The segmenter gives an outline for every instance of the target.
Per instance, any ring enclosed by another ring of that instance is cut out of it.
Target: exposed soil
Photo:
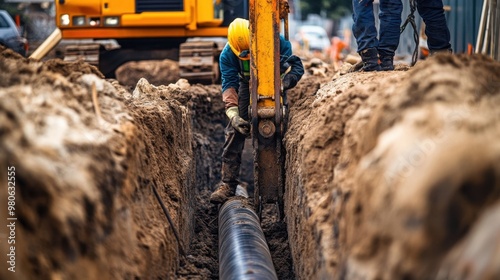
[[[128,86],[133,88],[141,78],[145,78],[150,83],[157,86],[162,85],[167,85],[171,83],[176,83],[179,79],[179,67],[177,62],[166,59],[161,61],[138,61],[128,62],[117,68],[116,73],[115,71],[116,79],[123,85]]]
[[[219,85],[206,86],[191,85],[184,80],[165,86],[155,86],[143,78],[133,87],[120,85],[116,80],[105,80],[96,68],[84,63],[68,63],[57,59],[40,62],[24,59],[7,50],[2,50],[0,86],[2,119],[0,144],[2,167],[15,166],[17,185],[16,204],[21,205],[16,213],[19,222],[16,229],[17,239],[24,241],[17,249],[17,279],[36,278],[91,279],[95,278],[126,279],[174,278],[181,279],[218,279],[217,208],[208,202],[209,195],[220,179],[220,162],[226,119]],[[264,231],[268,239],[280,278],[293,279],[293,270],[284,222],[263,221]],[[172,227],[168,222],[152,192],[153,185],[157,188],[179,234],[186,256],[182,256]],[[251,178],[251,147],[247,145],[242,170],[242,178]],[[2,260],[6,260],[7,248],[2,245]],[[97,102],[91,98],[94,84]],[[0,199],[7,202],[6,192],[2,192]]]
[[[274,207],[265,207],[262,225],[279,279],[500,279],[500,229],[495,221],[500,219],[500,110],[500,64],[482,56],[438,55],[411,68],[399,64],[395,72],[334,74],[330,66],[314,60],[305,62],[307,73],[298,85],[287,94],[290,110],[289,129],[285,138],[287,153],[286,170],[285,221],[277,221]],[[163,61],[171,71],[148,69],[142,76],[143,67],[122,69],[133,77],[107,81],[96,68],[84,63],[67,63],[57,59],[40,62],[25,59],[8,50],[0,49],[0,169],[0,181],[7,182],[7,168],[15,166],[16,273],[0,269],[0,279],[218,279],[217,208],[208,202],[208,197],[220,178],[221,157],[226,121],[219,85],[204,86],[177,79],[174,62]],[[251,147],[247,140],[241,177],[253,189]],[[4,228],[0,233],[0,261],[6,265],[9,249],[5,241],[9,233]],[[169,223],[153,193],[157,189],[174,224]],[[1,205],[7,205],[7,184],[2,182],[0,190]],[[6,221],[9,213],[1,209],[0,220]],[[145,77],[137,82],[137,75]]]
[[[326,279],[330,278],[361,279],[445,279],[447,275],[458,275],[464,279],[484,279],[469,276],[482,275],[486,279],[496,279],[499,275],[498,245],[481,254],[479,249],[482,244],[498,242],[498,227],[477,221],[500,197],[500,151],[497,139],[500,134],[500,64],[482,56],[442,55],[420,63],[411,70],[376,73],[353,73],[344,75],[322,87],[315,95],[301,98],[291,110],[290,128],[286,137],[287,157],[287,200],[288,230],[296,274],[299,279]],[[486,219],[500,219],[498,211],[490,210]],[[460,268],[449,264],[461,264]]]
[[[2,51],[0,62],[1,114],[0,154],[2,169],[14,165],[16,172],[16,242],[17,269],[15,274],[5,275],[5,279],[54,279],[92,279],[168,278],[174,275],[179,264],[177,243],[171,226],[167,223],[152,193],[153,186],[159,190],[184,244],[188,244],[193,234],[193,205],[188,198],[195,194],[195,178],[190,117],[188,110],[178,102],[156,91],[144,92],[139,89],[132,96],[117,83],[103,80],[96,69],[86,64],[67,63],[57,60],[40,63],[23,59],[8,51]],[[7,191],[3,188],[0,199],[7,205]],[[2,259],[6,264],[6,246],[2,246]],[[1,173],[2,182],[6,182],[6,172]],[[92,99],[94,88],[97,101]],[[0,212],[5,219],[5,209]],[[3,268],[2,274],[10,273]]]

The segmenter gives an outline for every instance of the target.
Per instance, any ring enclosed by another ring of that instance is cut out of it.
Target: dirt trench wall
[[[105,81],[96,69],[86,64],[65,63],[57,59],[43,63],[26,60],[6,50],[0,50],[0,178],[0,205],[7,206],[7,167],[15,167],[15,214],[17,218],[15,232],[16,274],[2,268],[0,275],[2,279],[130,279],[173,278],[179,264],[177,243],[172,230],[152,193],[152,185],[156,186],[175,224],[183,243],[187,246],[193,235],[193,206],[189,202],[195,191],[195,164],[193,156],[191,117],[188,108],[169,96],[180,90],[177,86],[157,88],[142,80],[132,96],[115,82]],[[5,264],[9,248],[6,244],[8,233],[2,228],[0,261]],[[0,219],[6,222],[7,208],[0,210]],[[92,100],[93,84],[96,90],[97,102]],[[94,112],[97,106],[101,113]]]
[[[466,278],[469,273],[490,275],[491,279],[498,277],[500,264],[498,246],[483,255],[472,244],[480,244],[477,236],[488,236],[492,239],[481,244],[495,242],[495,229],[478,222],[488,208],[500,200],[500,147],[497,140],[500,135],[500,64],[484,57],[454,56],[442,55],[421,63],[409,71],[347,74],[321,88],[315,96],[299,99],[291,109],[290,127],[286,136],[287,160],[286,205],[288,230],[297,279],[441,279],[448,275],[461,275]],[[489,256],[495,257],[487,265],[467,266],[465,261],[483,259]],[[469,248],[465,257],[460,248]]]
[[[221,176],[220,172],[221,168],[221,158],[224,140],[224,129],[227,124],[227,118],[225,114],[224,103],[221,97],[221,85],[206,85],[204,86],[199,84],[189,85],[185,80],[181,79],[178,83],[181,90],[170,91],[168,95],[176,100],[189,109],[192,122],[192,138],[196,168],[196,185],[198,190],[208,189],[212,191],[220,180]]]

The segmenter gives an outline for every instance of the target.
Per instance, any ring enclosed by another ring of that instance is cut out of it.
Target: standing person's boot
[[[380,58],[381,64],[380,62],[380,67],[382,71],[390,71],[394,70],[393,57],[394,56],[381,56]]]
[[[363,71],[380,71],[381,69],[379,62],[378,52],[376,48],[369,48],[359,52],[359,53],[362,59],[363,65],[364,66],[360,69]]]

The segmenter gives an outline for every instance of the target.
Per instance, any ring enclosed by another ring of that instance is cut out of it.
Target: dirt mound
[[[467,270],[464,260],[471,261],[471,253],[463,258],[458,248],[447,263],[462,263],[462,268],[441,267],[448,255],[464,239],[463,248],[470,248],[468,252],[478,252],[470,247],[476,235],[494,237],[486,226],[477,225],[475,230],[471,230],[485,210],[500,199],[500,150],[496,140],[500,135],[500,115],[498,109],[500,101],[500,64],[481,56],[460,56],[440,55],[419,64],[411,70],[380,73],[353,73],[342,76],[319,90],[316,95],[296,102],[291,111],[290,129],[286,137],[287,153],[287,194],[286,207],[288,211],[289,234],[297,276],[303,279],[331,278],[335,276],[350,279],[427,279]],[[491,275],[500,264],[497,259],[489,263],[489,267],[472,264],[467,272],[473,275]],[[490,252],[489,256],[498,256],[498,249]]]
[[[120,66],[115,72],[117,80],[123,85],[127,86],[134,87],[141,78],[145,78],[150,83],[157,86],[162,85],[167,85],[171,83],[176,83],[179,79],[179,69],[178,62],[167,59],[163,60],[136,61],[128,62]]]
[[[95,68],[86,64],[67,63],[57,60],[42,63],[21,58],[7,50],[2,50],[0,64],[0,164],[5,171],[9,167],[15,167],[15,236],[16,274],[3,269],[1,273],[3,279],[28,279],[41,278],[84,279],[173,278],[179,263],[179,250],[173,232],[152,193],[152,186],[156,187],[166,205],[184,244],[188,244],[192,235],[193,207],[188,198],[194,196],[195,180],[190,116],[187,108],[168,96],[174,89],[159,90],[151,85],[138,88],[132,95],[114,81],[105,81]],[[7,184],[2,184],[0,199],[7,206]],[[1,245],[1,261],[6,264],[7,248]],[[2,181],[7,183],[6,172],[2,172]],[[1,215],[6,220],[4,208]]]

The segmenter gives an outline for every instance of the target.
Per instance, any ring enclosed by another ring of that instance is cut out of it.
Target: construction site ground
[[[447,55],[442,54],[419,62],[413,68],[397,64],[396,71],[344,73],[334,72],[327,64],[306,62],[306,75],[289,94],[290,107],[289,126],[284,140],[286,152],[285,220],[277,220],[273,206],[264,210],[262,225],[279,279],[500,279],[500,104],[500,63],[483,56]],[[8,50],[0,49],[0,202],[0,220],[7,224],[8,218],[15,217],[15,273],[8,270],[12,247],[6,243],[12,233],[4,224],[0,233],[0,279],[218,279],[217,207],[207,201],[220,178],[221,155],[226,121],[219,85],[192,85],[178,78],[178,67],[174,61],[151,62],[122,69],[116,80],[105,79],[96,68],[82,62],[70,63],[56,59],[40,62],[23,58]],[[251,141],[247,141],[241,177],[253,190]],[[152,190],[157,190],[173,222],[169,223]],[[6,209],[13,196],[15,203],[14,216]],[[11,195],[8,188],[14,176],[15,193]]]

